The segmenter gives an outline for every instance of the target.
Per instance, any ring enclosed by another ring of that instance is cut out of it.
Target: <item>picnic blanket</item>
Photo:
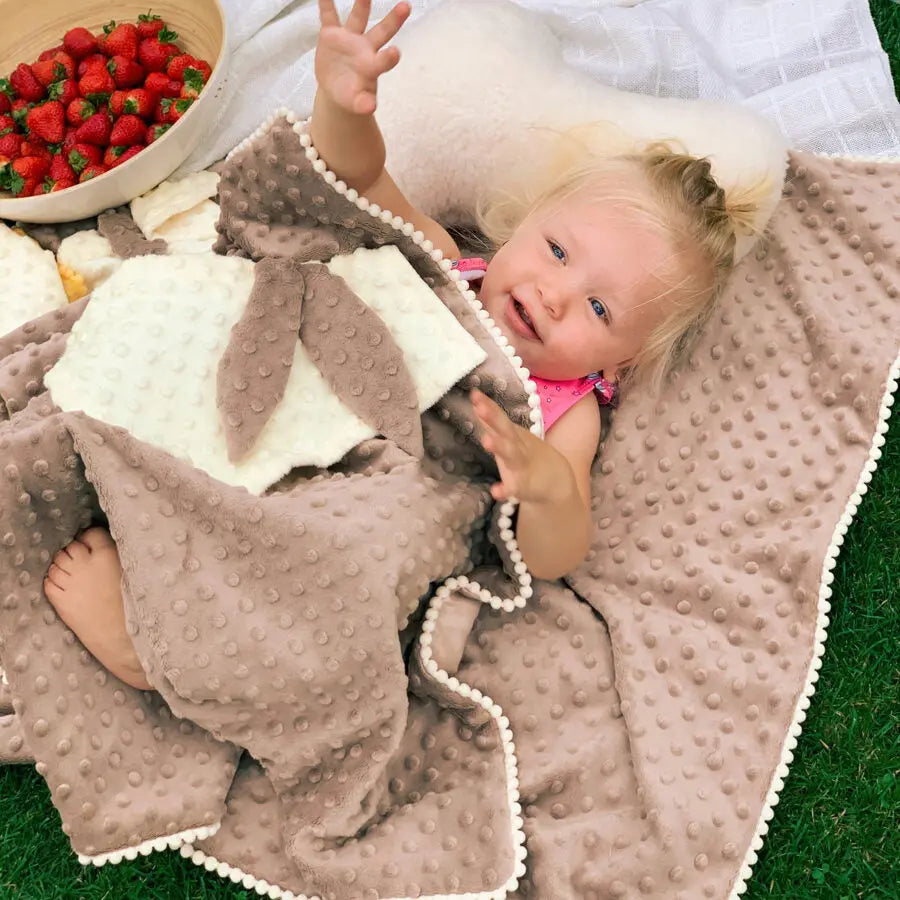
[[[820,665],[834,560],[879,456],[898,368],[896,221],[885,198],[900,191],[900,164],[792,154],[784,197],[759,248],[744,258],[689,364],[654,398],[631,393],[617,412],[593,470],[594,539],[587,561],[562,583],[532,581],[514,544],[514,504],[493,508],[488,493],[494,465],[478,446],[467,392],[477,384],[527,428],[542,429],[532,383],[467,286],[410,226],[345,187],[318,157],[302,123],[286,114],[268,122],[232,154],[221,172],[218,255],[255,264],[253,298],[233,336],[258,313],[257,341],[287,321],[266,298],[302,293],[301,322],[310,282],[350,290],[325,264],[339,255],[393,244],[485,354],[481,361],[421,415],[421,455],[407,428],[385,422],[329,468],[297,467],[260,493],[223,480],[119,426],[59,406],[47,384],[94,299],[28,323],[0,341],[0,454],[0,653],[15,714],[0,721],[0,757],[36,760],[76,852],[97,865],[172,846],[209,869],[272,897],[385,898],[440,897],[726,897],[742,891],[785,775]],[[82,528],[98,518],[108,522],[124,563],[123,588],[130,631],[154,692],[134,691],[105,672],[59,621],[40,588],[50,558]],[[372,370],[372,354],[348,354],[348,377]],[[452,645],[464,646],[458,667],[440,665]],[[223,416],[220,438],[249,424]],[[474,599],[483,605],[474,622],[462,612]]]

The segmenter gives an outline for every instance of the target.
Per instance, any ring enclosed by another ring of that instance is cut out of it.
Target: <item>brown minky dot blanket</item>
[[[478,449],[466,391],[477,383],[527,425],[527,389],[452,282],[414,240],[350,200],[281,118],[233,155],[223,167],[219,251],[262,260],[300,256],[303,265],[361,246],[395,243],[490,356],[422,418],[422,458],[387,437],[365,441],[329,471],[297,470],[260,497],[226,485],[111,426],[55,407],[41,379],[59,355],[84,302],[26,325],[0,341],[0,647],[13,713],[0,720],[0,760],[37,762],[75,851],[97,862],[135,854],[134,847],[177,845],[196,862],[274,897],[371,898],[726,898],[742,890],[791,757],[823,649],[831,568],[882,444],[898,349],[898,224],[886,199],[897,192],[899,165],[792,154],[783,199],[758,250],[744,259],[689,365],[655,399],[632,392],[617,411],[593,470],[594,541],[587,561],[563,583],[535,582],[523,608],[493,608],[517,591],[509,515],[490,506],[491,461]],[[97,518],[107,519],[122,556],[127,616],[154,692],[136,692],[107,674],[63,626],[40,590],[51,555]]]

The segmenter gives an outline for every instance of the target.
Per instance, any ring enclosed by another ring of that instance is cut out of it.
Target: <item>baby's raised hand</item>
[[[397,65],[400,55],[397,47],[384,47],[396,34],[409,15],[411,6],[405,2],[398,3],[382,20],[366,32],[371,8],[371,0],[356,0],[345,23],[341,23],[333,0],[319,0],[321,29],[315,54],[315,72],[319,89],[325,93],[335,105],[352,114],[371,115],[376,109],[377,78]]]
[[[480,391],[474,390],[471,395],[474,411],[483,428],[481,439],[482,447],[494,456],[502,481],[491,486],[491,495],[496,500],[516,499],[523,502],[550,503],[557,501],[571,482],[571,467],[567,459],[555,448],[526,429],[513,423],[499,406]]]

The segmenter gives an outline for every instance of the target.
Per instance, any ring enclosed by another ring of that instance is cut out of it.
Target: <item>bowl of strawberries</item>
[[[75,221],[126,203],[164,181],[193,152],[212,126],[224,84],[227,61],[226,20],[218,0],[155,3],[148,12],[147,1],[106,3],[101,0],[43,0],[38,6],[15,0],[0,0],[0,187],[0,219],[39,223]]]

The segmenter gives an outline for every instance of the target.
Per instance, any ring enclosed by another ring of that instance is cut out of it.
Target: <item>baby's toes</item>
[[[96,552],[100,550],[116,546],[108,530],[101,527],[92,527],[78,535],[76,542],[79,543],[90,552]]]
[[[67,586],[70,580],[69,574],[62,569],[54,562],[50,566],[44,580],[44,590],[47,597],[55,607],[59,603],[64,602],[64,597]]]

